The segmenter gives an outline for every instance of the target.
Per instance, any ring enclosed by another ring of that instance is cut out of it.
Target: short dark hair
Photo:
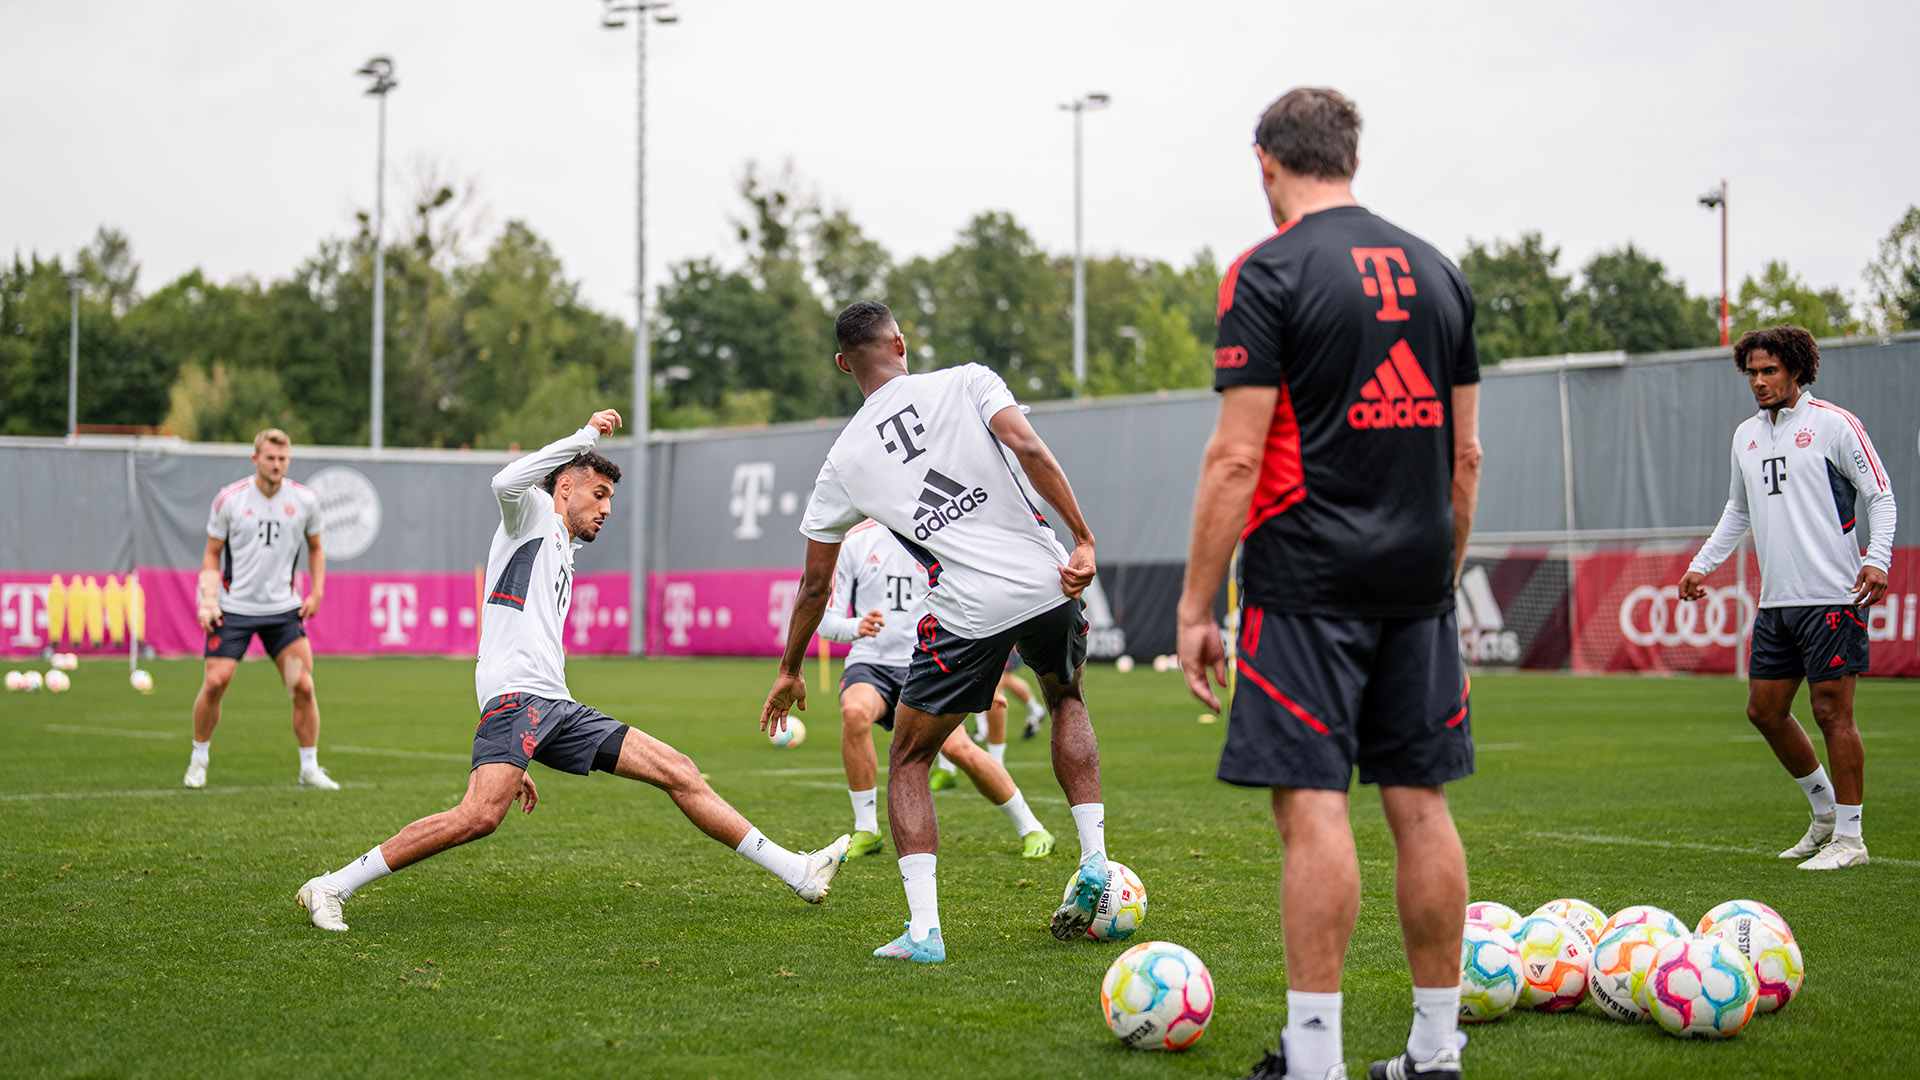
[[[619,482],[622,474],[619,466],[605,457],[593,451],[585,451],[551,471],[541,482],[541,487],[550,494],[554,492],[559,478],[568,471],[578,469],[586,469],[589,473],[603,476],[615,484]]]
[[[888,306],[876,301],[864,300],[855,302],[842,310],[836,318],[835,329],[838,350],[844,353],[888,338],[886,328],[895,321]]]
[[[1351,179],[1357,170],[1357,144],[1362,121],[1355,104],[1333,88],[1302,88],[1292,89],[1267,107],[1256,128],[1256,144],[1288,171],[1297,175],[1334,180]]]
[[[1819,349],[1813,335],[1804,328],[1789,323],[1744,333],[1734,346],[1734,361],[1738,369],[1745,373],[1751,354],[1757,350],[1763,350],[1777,359],[1786,370],[1795,377],[1798,386],[1808,386],[1815,382],[1820,361]]]

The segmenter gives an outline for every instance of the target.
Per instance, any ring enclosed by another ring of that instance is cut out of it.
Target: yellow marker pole
[[[820,670],[818,687],[823,688],[831,686],[832,680],[832,665],[829,640],[822,636],[817,637]]]
[[[64,630],[69,623],[66,617],[68,592],[68,588],[57,574],[51,578],[47,602],[49,623],[48,632],[49,644],[57,650],[60,645]]]
[[[1226,624],[1228,635],[1226,646],[1227,664],[1227,701],[1222,705],[1229,705],[1236,685],[1237,649],[1240,609],[1237,571],[1241,553],[1241,548],[1237,544],[1229,566],[1228,595],[1228,610]]]

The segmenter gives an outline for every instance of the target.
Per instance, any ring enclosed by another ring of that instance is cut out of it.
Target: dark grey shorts
[[[1751,679],[1788,679],[1804,677],[1809,683],[1865,673],[1870,666],[1868,629],[1861,609],[1848,605],[1763,608],[1758,611],[1752,630],[1748,674]]]
[[[894,667],[862,663],[856,663],[847,666],[840,681],[840,691],[843,695],[849,686],[858,683],[864,683],[873,687],[879,694],[886,706],[885,714],[875,722],[890,732],[894,726],[894,714],[908,670],[906,666]]]
[[[1010,650],[1015,650],[1037,676],[1053,675],[1060,685],[1071,685],[1086,660],[1088,624],[1081,599],[1071,598],[1010,628],[980,640],[960,638],[929,613],[917,624],[918,639],[900,704],[934,715],[987,712],[994,701]]]
[[[585,775],[597,768],[610,773],[629,726],[573,701],[548,699],[520,693],[509,693],[486,702],[474,738],[472,768],[491,763],[507,763],[525,769],[531,760],[560,771]]]

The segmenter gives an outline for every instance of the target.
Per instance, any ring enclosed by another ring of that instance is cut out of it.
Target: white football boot
[[[1804,836],[1793,846],[1779,853],[1778,857],[1782,859],[1798,859],[1803,860],[1818,853],[1833,837],[1836,819],[1836,814],[1830,814],[1824,817],[1814,816]]]
[[[184,777],[184,786],[191,789],[202,789],[206,786],[207,766],[205,762],[191,760]]]
[[[846,858],[851,842],[851,835],[843,834],[829,846],[806,856],[806,871],[800,883],[794,886],[794,890],[799,897],[809,903],[817,904],[823,901],[830,889],[831,882]]]
[[[340,784],[332,779],[325,768],[316,765],[311,769],[303,769],[299,776],[299,784],[303,787],[308,787],[324,790],[340,790]]]
[[[342,906],[344,899],[337,887],[328,879],[328,875],[320,875],[311,879],[301,887],[296,896],[299,905],[309,911],[312,924],[320,929],[343,932],[350,929],[343,919]]]
[[[1841,837],[1835,836],[1817,854],[1798,865],[1799,870],[1827,870],[1866,865],[1869,861],[1868,850],[1861,837]]]

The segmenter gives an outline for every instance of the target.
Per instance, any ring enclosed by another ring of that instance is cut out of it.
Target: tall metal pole
[[[70,326],[69,387],[67,430],[69,438],[77,438],[78,342],[78,304],[81,287],[76,266],[76,273],[70,280],[71,313]]]
[[[649,481],[650,392],[651,388],[645,253],[645,221],[646,46],[649,12],[643,8],[637,14],[636,195],[636,324],[633,363],[632,427],[634,443],[629,610],[629,653],[636,657],[645,655],[647,616],[647,544]]]
[[[376,176],[376,208],[374,230],[370,395],[370,447],[378,452],[384,445],[384,159],[387,95],[398,83],[392,78],[393,64],[387,56],[375,56],[356,73],[374,79],[366,93],[379,99],[378,138]]]
[[[1728,224],[1727,181],[1723,179],[1720,189],[1720,208],[1722,220],[1721,266],[1722,286],[1720,330],[1721,343],[1723,347],[1729,345],[1728,272]]]
[[[1074,135],[1074,248],[1073,339],[1072,354],[1073,374],[1076,393],[1085,393],[1086,373],[1085,281],[1083,247],[1083,185],[1082,136],[1084,108],[1076,107],[1073,111]]]

